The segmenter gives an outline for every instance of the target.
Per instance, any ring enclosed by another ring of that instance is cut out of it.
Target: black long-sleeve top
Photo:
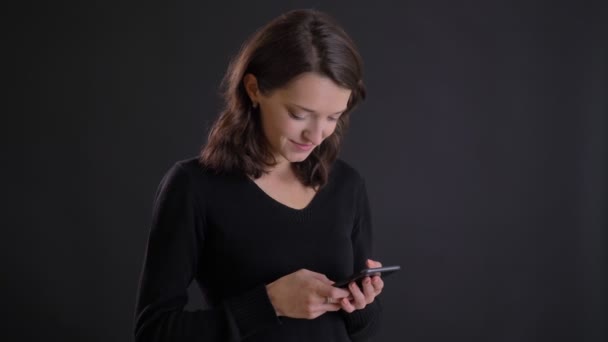
[[[328,312],[315,319],[297,319],[277,316],[264,286],[281,277],[303,268],[324,274],[331,280],[338,281],[365,267],[367,258],[371,258],[372,232],[369,203],[364,182],[356,170],[339,158],[332,166],[327,185],[320,190],[306,208],[300,210],[289,207],[273,199],[244,174],[230,173],[217,174],[200,165],[196,158],[179,161],[165,174],[158,188],[154,203],[151,226],[137,295],[134,332],[136,342],[227,341],[366,341],[377,332],[381,308],[379,298],[363,309],[349,314],[344,311]],[[187,289],[193,280],[197,281],[210,308],[205,310],[187,311],[183,308],[188,301]]]

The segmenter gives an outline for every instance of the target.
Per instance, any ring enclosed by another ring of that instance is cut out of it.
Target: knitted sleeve
[[[177,163],[164,176],[158,188],[155,198],[151,225],[144,258],[143,268],[140,275],[135,311],[134,337],[136,342],[187,341],[240,341],[260,331],[281,324],[269,299],[264,283],[236,295],[211,309],[185,312],[184,307],[188,300],[187,290],[193,279],[198,265],[204,239],[203,226],[205,225],[204,200],[193,190],[196,185],[184,167]]]
[[[351,236],[354,254],[354,270],[360,270],[367,267],[366,260],[372,256],[372,227],[370,207],[364,180],[361,178],[358,184],[356,194],[356,208],[355,223]],[[379,329],[380,317],[382,309],[381,305],[380,298],[376,297],[374,301],[361,310],[356,310],[350,314],[341,310],[343,315],[347,329],[352,341],[365,341],[375,335]]]

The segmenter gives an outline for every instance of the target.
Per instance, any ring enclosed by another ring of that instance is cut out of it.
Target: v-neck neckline
[[[278,200],[271,196],[263,189],[253,180],[247,175],[243,175],[245,181],[255,188],[257,193],[261,195],[278,207],[284,208],[284,209],[293,213],[304,213],[310,210],[313,206],[323,191],[323,187],[317,191],[312,198],[307,204],[306,206],[300,209],[292,207]]]

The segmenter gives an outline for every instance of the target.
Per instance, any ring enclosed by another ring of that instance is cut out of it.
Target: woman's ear
[[[253,74],[249,73],[243,77],[243,84],[246,91],[251,101],[254,105],[258,105],[256,104],[259,103],[259,90],[258,86],[257,79]]]

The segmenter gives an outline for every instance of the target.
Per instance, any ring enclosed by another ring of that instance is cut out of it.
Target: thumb
[[[367,259],[367,263],[368,267],[372,268],[381,267],[382,267],[382,264],[379,262],[371,259]]]

